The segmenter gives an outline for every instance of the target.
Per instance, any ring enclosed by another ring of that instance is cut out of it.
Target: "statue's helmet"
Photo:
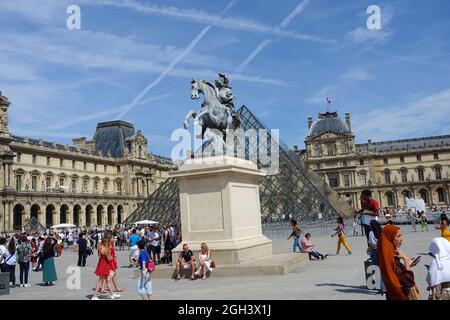
[[[217,80],[215,81],[218,86],[223,87],[229,87],[229,80],[227,76],[225,74],[219,73],[218,76],[219,76]]]

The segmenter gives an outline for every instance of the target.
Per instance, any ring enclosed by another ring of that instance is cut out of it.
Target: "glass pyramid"
[[[311,182],[306,173],[306,168],[299,161],[295,153],[271,135],[271,131],[259,120],[255,116],[245,105],[237,111],[241,118],[241,128],[245,131],[252,129],[259,133],[261,129],[268,133],[264,135],[257,135],[257,139],[243,139],[241,143],[245,151],[242,155],[247,159],[257,159],[258,168],[268,170],[268,175],[260,179],[260,199],[262,219],[263,223],[279,222],[293,219],[304,222],[320,219],[324,222],[334,219],[341,214],[330,202],[327,196],[315,185]],[[179,189],[175,179],[169,178],[132,213],[124,222],[127,226],[136,221],[147,219],[180,226]],[[255,152],[261,153],[260,146],[269,158],[275,149],[278,153],[279,165],[275,171],[266,164],[261,163],[260,157],[256,157]],[[206,141],[201,148],[204,151],[211,147]],[[198,158],[200,150],[194,155]],[[261,138],[266,139],[265,143]]]

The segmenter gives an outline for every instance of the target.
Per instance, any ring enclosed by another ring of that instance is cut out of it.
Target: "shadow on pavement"
[[[365,294],[370,295],[374,295],[378,294],[374,291],[369,290],[365,285],[358,286],[354,286],[342,284],[332,283],[320,283],[322,284],[317,284],[315,285],[320,287],[322,286],[339,287],[340,287],[340,289],[336,288],[335,291],[346,293]]]

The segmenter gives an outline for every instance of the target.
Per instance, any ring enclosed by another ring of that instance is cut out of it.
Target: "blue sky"
[[[171,1],[142,0],[0,0],[0,90],[13,102],[9,110],[10,129],[14,134],[70,144],[72,138],[82,136],[92,137],[97,122],[119,119],[131,122],[148,137],[150,152],[167,156],[176,142],[169,141],[172,131],[181,126],[185,114],[191,109],[198,110],[201,102],[190,100],[190,82],[192,78],[214,80],[218,71],[229,74],[237,106],[246,105],[270,128],[280,128],[280,137],[286,144],[304,146],[303,141],[307,133],[307,117],[327,110],[326,97],[332,98],[333,103],[330,109],[341,113],[350,112],[357,142],[376,141],[446,134],[450,134],[450,5],[447,0],[420,1],[416,0],[370,1],[289,0],[277,1],[258,0],[212,1],[207,0]],[[381,8],[382,30],[367,30],[367,7],[373,3]],[[68,30],[66,9],[71,3],[81,7],[81,30]]]

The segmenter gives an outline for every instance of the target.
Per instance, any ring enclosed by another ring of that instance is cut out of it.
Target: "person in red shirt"
[[[364,232],[366,236],[368,245],[369,247],[369,234],[371,230],[370,221],[374,220],[378,220],[378,217],[380,213],[380,206],[377,200],[372,197],[372,192],[369,190],[363,190],[360,197],[361,205],[361,210],[357,211],[357,214],[360,214],[362,218],[362,224],[364,228]]]

